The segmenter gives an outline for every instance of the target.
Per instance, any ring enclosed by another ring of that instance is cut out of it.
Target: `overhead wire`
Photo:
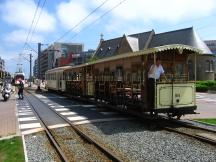
[[[74,34],[71,38],[72,39],[76,37],[76,36],[88,28],[95,23],[101,19],[106,15],[119,6],[125,2],[127,0],[123,0],[121,1],[116,5],[112,7],[112,8],[108,10],[103,14],[88,25],[82,29],[78,32]]]
[[[104,1],[97,7],[85,17],[78,22],[78,23],[68,30],[63,34],[61,35],[63,36],[61,36],[56,40],[53,42],[58,42],[60,40],[73,30],[85,21],[86,21],[86,19],[92,15],[94,13],[105,4],[110,0],[106,0]]]
[[[44,0],[44,3],[42,5],[38,18],[32,31],[31,36],[29,40],[30,43],[37,27],[39,21],[43,11],[44,5],[45,7],[46,0]]]
[[[40,5],[41,0],[38,0],[38,1],[34,14],[31,24],[29,28],[27,36],[24,44],[22,49],[24,49],[25,46],[28,41],[29,36],[32,30],[33,25],[38,11],[38,9]]]

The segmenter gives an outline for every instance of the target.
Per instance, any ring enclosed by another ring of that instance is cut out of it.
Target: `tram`
[[[25,83],[25,74],[22,72],[15,72],[14,77],[15,85],[17,85],[21,82],[19,81],[22,81],[24,85]]]
[[[196,55],[201,54],[201,50],[187,45],[179,44],[174,44],[170,45],[166,45],[142,50],[135,52],[120,54],[105,58],[100,59],[76,66],[70,66],[57,68],[47,71],[46,74],[47,88],[50,90],[55,90],[64,92],[76,96],[94,99],[97,102],[108,104],[120,109],[139,111],[139,112],[146,113],[153,111],[154,114],[162,113],[166,114],[170,117],[176,117],[180,119],[181,116],[187,114],[194,114],[196,109],[195,84],[195,75],[194,80],[190,80],[189,74],[188,59],[192,57],[196,60]],[[161,77],[159,81],[155,82],[155,99],[154,106],[150,108],[148,98],[148,71],[151,65],[155,63],[157,56],[162,60],[162,65],[165,71],[166,78]],[[196,66],[192,69],[196,70]],[[51,82],[57,82],[54,84]]]

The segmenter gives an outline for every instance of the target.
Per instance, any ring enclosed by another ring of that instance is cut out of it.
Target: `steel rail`
[[[69,120],[62,115],[53,110],[51,107],[42,101],[31,92],[27,90],[29,94],[30,93],[33,96],[44,105],[54,112],[57,115],[72,127],[82,138],[86,140],[90,143],[94,145],[101,151],[109,157],[112,161],[119,162],[124,162],[124,160],[117,155],[116,154],[116,153],[109,149],[104,146],[88,135],[83,131],[75,125]]]
[[[44,121],[42,119],[39,114],[36,110],[33,104],[32,104],[27,96],[24,97],[28,100],[27,101],[31,107],[34,113],[38,119],[40,123],[44,129],[46,133],[49,140],[54,147],[58,154],[60,158],[63,162],[69,162],[69,161],[60,147],[58,143],[52,135],[51,131],[50,130],[46,125]]]
[[[216,145],[216,140],[203,136],[198,135],[196,134],[183,132],[179,130],[172,128],[168,127],[164,127],[162,128],[168,131],[173,132],[187,136],[197,139],[204,142],[208,143],[212,145]],[[216,133],[215,136],[216,138]]]
[[[99,106],[100,104],[108,108],[111,108],[117,111],[121,112],[125,114],[133,115],[134,116],[139,117],[140,120],[154,120],[156,119],[163,120],[169,124],[181,125],[180,126],[190,129],[189,128],[189,127],[192,129],[197,129],[208,132],[209,133],[215,133],[215,137],[216,135],[216,131],[214,130],[209,129],[197,126],[192,125],[191,123],[187,123],[187,122],[174,119],[168,119],[168,118],[163,116],[159,116],[159,115],[155,117],[155,116],[150,117],[152,116],[142,114],[132,111],[125,111],[117,109],[115,106],[107,105],[106,105],[102,103],[98,104],[97,102],[91,101],[88,99],[86,99],[79,97],[64,95],[70,98],[72,98],[81,101],[93,103]],[[197,135],[195,135],[179,131],[176,129],[171,128],[167,127],[162,127],[166,130],[174,132],[191,137],[195,138],[201,141],[212,144],[216,144],[216,141],[209,138]]]

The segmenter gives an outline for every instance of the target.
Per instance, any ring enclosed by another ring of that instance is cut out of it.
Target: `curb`
[[[28,162],[27,149],[26,148],[24,135],[22,135],[23,149],[24,150],[25,162]]]
[[[16,134],[16,135],[7,136],[3,137],[0,138],[0,141],[9,139],[20,136]]]

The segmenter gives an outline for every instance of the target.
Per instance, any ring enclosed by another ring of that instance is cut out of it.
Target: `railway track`
[[[209,129],[201,127],[195,126],[189,123],[174,119],[170,119],[163,116],[159,116],[155,117],[156,116],[151,117],[150,115],[142,114],[138,113],[134,111],[127,111],[118,109],[113,106],[104,104],[98,104],[93,101],[91,101],[87,99],[83,99],[79,97],[72,97],[72,98],[79,101],[84,102],[90,102],[91,104],[95,104],[99,106],[101,106],[112,109],[125,114],[129,114],[139,118],[141,119],[148,120],[147,122],[151,122],[157,120],[159,120],[158,125],[161,125],[162,128],[166,130],[172,132],[170,131],[177,133],[191,137],[210,144],[216,145],[216,131],[214,130]],[[162,123],[166,123],[164,124],[168,126],[162,126],[161,122]],[[66,96],[71,98],[71,97],[71,96],[64,95]]]
[[[70,157],[71,153],[67,153],[70,151],[68,150],[64,150],[64,147],[62,147],[62,142],[58,140],[61,139],[65,138],[63,137],[57,137],[57,135],[58,133],[53,130],[49,129],[49,128],[46,123],[46,121],[40,117],[40,115],[35,108],[35,105],[31,103],[30,99],[29,99],[28,95],[30,95],[36,99],[37,101],[41,103],[47,107],[49,107],[49,109],[59,117],[64,120],[76,134],[75,136],[80,136],[77,138],[80,138],[78,141],[80,141],[81,138],[85,144],[83,145],[90,145],[90,147],[88,146],[88,150],[90,148],[91,150],[90,149],[91,152],[96,154],[99,152],[100,155],[98,156],[102,159],[94,159],[97,161],[117,161],[115,162],[127,161],[122,155],[118,154],[112,150],[108,148],[102,144],[98,142],[94,139],[85,133],[85,131],[81,130],[81,129],[74,125],[66,118],[52,109],[47,105],[28,91],[27,92],[27,96],[25,97],[32,108],[33,111],[40,121],[40,122],[46,133],[49,140],[58,154],[61,160],[66,162],[71,161],[76,161],[75,157],[74,156]],[[82,160],[86,161],[92,161],[88,159],[89,158],[84,156]],[[70,137],[68,138],[72,138],[74,137]]]
[[[213,145],[216,145],[216,131],[214,130],[209,129],[193,125],[189,123],[182,121],[173,120],[169,120],[169,124],[166,120],[166,123],[164,127],[163,125],[163,129],[168,130],[166,131],[176,132],[176,133],[188,136]]]

